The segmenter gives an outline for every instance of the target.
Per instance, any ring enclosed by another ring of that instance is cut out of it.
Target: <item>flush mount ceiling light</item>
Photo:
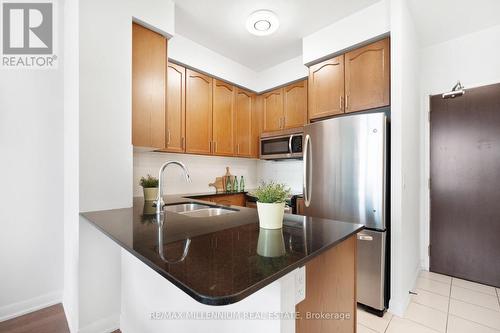
[[[262,36],[269,35],[273,33],[278,29],[279,25],[279,21],[277,16],[272,11],[266,10],[259,10],[252,13],[248,18],[246,23],[246,27],[249,32],[253,34],[258,36]]]

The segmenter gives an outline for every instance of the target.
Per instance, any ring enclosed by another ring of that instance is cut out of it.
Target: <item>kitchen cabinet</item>
[[[309,119],[314,119],[326,117],[344,113],[344,54],[309,67],[309,104],[308,113]]]
[[[236,88],[229,84],[213,78],[213,126],[212,151],[214,155],[229,156],[235,155],[235,147],[234,140],[235,134],[234,127],[234,112],[235,94]]]
[[[263,131],[265,132],[276,131],[282,129],[283,113],[283,89],[279,88],[271,91],[267,93],[263,94]]]
[[[167,135],[166,144],[166,148],[162,151],[175,152],[185,152],[185,109],[186,91],[185,87],[186,69],[179,65],[172,63],[168,63],[167,68],[167,83],[166,116]]]
[[[243,157],[252,157],[252,110],[254,98],[254,94],[242,89],[236,89],[235,116],[235,129],[236,155]]]
[[[135,146],[157,148],[164,148],[166,143],[165,95],[166,87],[167,41],[165,37],[133,22],[132,27],[132,144]]]
[[[283,90],[283,129],[294,128],[304,126],[307,122],[307,80],[303,80],[284,87]]]
[[[351,112],[365,110],[390,105],[390,69],[389,61],[390,45],[389,38],[387,38],[346,53],[345,58],[345,83],[346,105],[346,112]]]
[[[203,154],[208,155],[212,153],[212,86],[213,82],[211,77],[189,69],[186,69],[186,78],[186,130],[185,149],[186,153]]]
[[[260,136],[262,132],[262,123],[263,97],[262,95],[254,95],[252,99],[253,99],[252,111],[251,124],[251,157],[258,158],[260,157]]]
[[[199,200],[212,202],[217,204],[220,205],[231,205],[245,207],[246,205],[246,194],[244,193],[230,193],[226,194],[221,194],[199,197],[192,197]]]

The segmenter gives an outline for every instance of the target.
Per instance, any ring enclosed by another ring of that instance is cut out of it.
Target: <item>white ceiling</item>
[[[415,21],[419,35],[421,45],[426,46],[442,42],[496,25],[500,24],[500,0],[410,0],[409,5]]]
[[[301,38],[368,6],[380,0],[229,0],[174,0],[176,5],[175,20],[175,29],[177,33],[256,71],[261,71],[302,54],[302,45]],[[280,21],[280,27],[273,35],[260,37],[252,35],[246,30],[245,25],[248,15],[259,9],[268,9],[276,13]]]

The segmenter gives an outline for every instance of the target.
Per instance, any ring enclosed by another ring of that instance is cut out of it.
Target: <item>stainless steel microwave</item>
[[[301,159],[303,155],[302,146],[303,140],[303,136],[302,132],[289,133],[283,132],[285,133],[278,133],[262,134],[260,141],[260,159],[270,160],[293,159]]]

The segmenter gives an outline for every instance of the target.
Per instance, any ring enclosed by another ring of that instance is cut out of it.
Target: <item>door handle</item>
[[[304,196],[304,201],[305,207],[310,207],[311,197],[310,189],[312,178],[312,172],[310,169],[312,162],[312,149],[310,153],[310,150],[312,146],[311,138],[309,134],[305,135],[304,154],[304,163],[303,176],[304,190],[303,188]]]
[[[292,136],[291,134],[289,140],[288,144],[289,154],[292,154],[293,153],[292,148],[292,142],[294,136],[296,136],[292,134]]]
[[[357,239],[359,240],[368,241],[372,241],[373,239],[373,237],[365,234],[357,234]]]

